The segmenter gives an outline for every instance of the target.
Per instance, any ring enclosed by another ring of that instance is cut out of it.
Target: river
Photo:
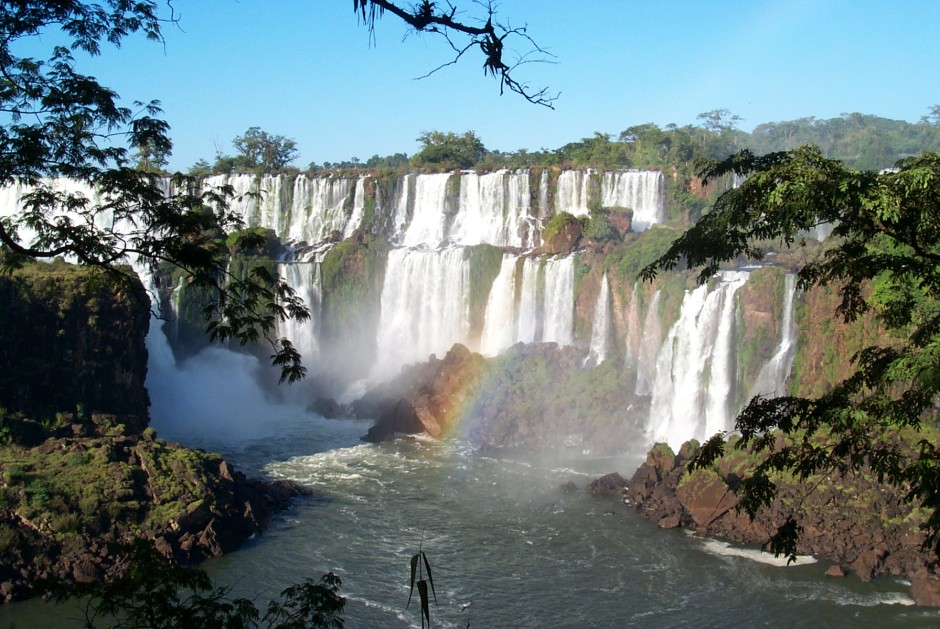
[[[438,603],[430,608],[434,627],[547,627],[936,626],[940,613],[911,606],[906,583],[884,577],[866,585],[855,578],[835,579],[823,577],[828,564],[803,561],[788,568],[773,564],[771,557],[677,530],[662,531],[614,498],[590,495],[583,489],[593,478],[613,470],[628,476],[643,456],[639,451],[613,459],[580,454],[571,456],[490,455],[475,451],[456,440],[404,439],[376,446],[358,441],[370,424],[360,420],[327,420],[290,406],[271,407],[250,437],[223,430],[193,432],[184,426],[156,426],[161,436],[223,453],[249,474],[294,479],[315,490],[317,495],[299,500],[263,534],[236,553],[204,564],[217,583],[233,587],[233,595],[253,597],[260,607],[291,583],[332,570],[343,579],[341,593],[347,597],[346,626],[352,628],[421,626],[416,604],[407,609],[409,558],[421,547],[431,564]],[[66,627],[78,612],[33,601],[0,609],[1,627]],[[559,486],[572,480],[580,491],[564,494]]]

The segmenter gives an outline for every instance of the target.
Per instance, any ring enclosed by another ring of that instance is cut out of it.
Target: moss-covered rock
[[[61,263],[33,263],[8,275],[0,275],[0,407],[23,413],[33,419],[45,422],[54,422],[58,413],[69,412],[80,418],[89,418],[92,413],[109,413],[126,417],[124,422],[142,429],[146,422],[149,399],[144,383],[147,367],[147,352],[144,341],[150,320],[149,299],[137,278],[119,280],[92,269]]]
[[[0,555],[0,584],[5,584],[6,600],[28,597],[36,579],[54,577],[68,582],[98,579],[113,571],[119,546],[140,537],[152,540],[162,552],[179,560],[192,561],[234,550],[248,537],[261,531],[276,509],[285,508],[288,499],[301,491],[289,482],[271,485],[246,480],[220,457],[151,438],[153,434],[133,435],[112,434],[89,437],[51,437],[38,446],[29,448],[9,444],[0,449]]]
[[[544,228],[541,235],[542,241],[541,249],[544,253],[553,254],[567,253],[574,250],[582,237],[583,225],[577,217],[567,212],[560,212],[551,218]]]
[[[777,486],[772,504],[760,510],[753,520],[744,512],[737,509],[736,487],[762,459],[762,455],[740,447],[732,440],[711,467],[689,470],[689,462],[699,448],[697,444],[684,444],[678,456],[671,461],[667,450],[658,445],[649,452],[646,462],[636,471],[625,492],[627,500],[645,517],[663,526],[666,520],[695,528],[701,533],[741,543],[764,546],[789,517],[794,517],[801,530],[797,552],[827,559],[838,565],[847,566],[863,580],[886,574],[911,578],[918,573],[923,584],[932,579],[928,568],[937,556],[921,546],[925,537],[919,526],[929,514],[924,508],[908,501],[904,488],[883,484],[864,466],[855,472],[835,470],[803,479],[786,473],[774,473],[771,479]],[[936,442],[940,437],[937,429],[926,429],[922,432],[891,433],[883,438],[897,446],[902,457],[917,456],[919,439]],[[778,434],[778,448],[787,445],[788,439]]]

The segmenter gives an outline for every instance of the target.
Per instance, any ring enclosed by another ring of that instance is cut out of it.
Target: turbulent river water
[[[662,531],[613,498],[593,496],[582,490],[593,478],[613,470],[629,475],[641,459],[639,452],[619,458],[505,455],[493,456],[473,451],[458,441],[402,440],[377,446],[358,441],[369,425],[361,420],[328,420],[284,405],[255,420],[255,432],[248,437],[222,428],[194,432],[183,426],[156,426],[161,436],[224,453],[250,474],[294,479],[317,491],[275,519],[270,529],[234,554],[205,564],[218,583],[232,586],[234,595],[253,597],[261,606],[291,583],[332,570],[343,579],[342,593],[347,597],[346,627],[420,627],[417,606],[407,609],[409,558],[421,546],[431,563],[438,602],[431,610],[434,627],[488,627],[857,626],[932,626],[940,621],[939,613],[910,606],[905,583],[885,578],[866,585],[855,578],[825,579],[826,563],[806,563],[782,568],[752,549],[741,549],[676,530]],[[78,612],[33,601],[0,609],[0,627],[64,627]],[[572,480],[581,490],[564,494],[558,486]]]

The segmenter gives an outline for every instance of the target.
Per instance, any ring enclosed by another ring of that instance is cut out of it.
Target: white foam
[[[795,562],[788,563],[788,557],[784,555],[777,556],[759,549],[735,547],[726,542],[712,539],[705,539],[702,544],[704,549],[711,554],[722,556],[738,557],[773,566],[782,567],[813,564],[817,562],[816,558],[810,555],[797,555]]]

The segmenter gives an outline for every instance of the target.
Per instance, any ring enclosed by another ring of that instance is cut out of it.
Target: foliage
[[[616,242],[621,240],[620,235],[609,219],[609,212],[614,211],[624,212],[623,208],[605,208],[598,205],[589,206],[590,215],[585,220],[583,235],[596,243]]]
[[[161,17],[156,2],[128,2],[116,0],[101,2],[30,0],[0,6],[0,72],[4,77],[0,106],[6,113],[0,132],[0,185],[19,184],[27,187],[18,214],[0,219],[0,268],[11,268],[29,257],[47,259],[65,255],[131,285],[137,278],[122,264],[135,263],[153,273],[162,262],[180,269],[193,283],[216,289],[207,307],[211,336],[218,341],[233,339],[245,344],[265,337],[274,349],[273,363],[282,367],[282,378],[293,381],[303,377],[306,372],[289,340],[275,338],[277,322],[291,318],[305,320],[310,314],[286,283],[271,274],[258,274],[244,280],[230,281],[226,274],[225,251],[217,235],[240,227],[239,220],[225,211],[231,189],[197,191],[196,181],[181,175],[173,176],[173,194],[166,195],[162,180],[134,167],[130,147],[154,156],[167,155],[171,149],[167,123],[159,118],[159,102],[149,102],[136,112],[120,105],[118,95],[92,77],[76,71],[73,50],[97,56],[105,44],[120,45],[127,37],[139,33],[152,40],[160,40]],[[36,36],[59,30],[65,35],[69,47],[47,43],[46,58],[17,56],[23,40],[30,39],[39,51],[47,40]],[[83,183],[86,187],[75,192],[57,182],[64,178]]]
[[[825,156],[841,160],[848,166],[861,169],[881,169],[890,167],[899,159],[927,151],[940,151],[940,121],[935,113],[940,106],[935,106],[916,123],[857,113],[847,113],[832,119],[801,118],[797,120],[761,123],[750,134],[737,128],[740,118],[724,108],[699,114],[695,125],[668,124],[662,127],[652,123],[634,125],[615,134],[595,131],[593,136],[567,143],[556,149],[541,148],[535,151],[523,148],[513,151],[488,150],[473,166],[489,172],[502,168],[537,168],[553,166],[572,167],[659,169],[670,174],[668,182],[670,196],[676,206],[672,217],[697,220],[706,204],[705,200],[691,193],[690,184],[696,173],[696,164],[703,159],[723,159],[745,147],[757,154],[787,150],[806,144],[817,145]],[[409,161],[406,155],[398,153],[385,157],[375,155],[363,164],[356,158],[342,162],[309,165],[311,171],[386,167],[401,168]]]
[[[619,247],[605,259],[605,269],[614,271],[623,281],[629,280],[628,284],[632,285],[634,279],[640,270],[663,254],[678,236],[678,231],[673,228],[662,225],[654,225],[649,229],[631,236],[624,242],[624,246]]]
[[[452,132],[428,131],[423,131],[417,139],[422,148],[412,159],[412,165],[437,167],[449,170],[471,168],[481,160],[487,151],[482,142],[473,131],[468,131],[459,136]]]
[[[17,514],[14,520],[26,518],[48,537],[50,528],[56,534],[102,537],[118,525],[134,528],[166,527],[206,494],[206,488],[217,486],[216,474],[221,462],[220,456],[187,449],[171,443],[122,436],[89,438],[71,441],[59,438],[63,434],[72,435],[71,427],[33,424],[33,432],[39,432],[39,439],[11,440],[0,448],[0,468],[5,471],[3,482],[6,505],[0,509],[0,522],[11,514]],[[11,417],[21,426],[30,422],[19,414],[5,413],[4,426]],[[66,528],[51,526],[55,521],[64,522],[65,516],[72,516]],[[40,445],[51,437],[56,448],[45,448]],[[114,434],[122,432],[122,427],[112,427]],[[148,491],[153,494],[152,504],[147,495]]]
[[[580,224],[579,219],[570,213],[562,211],[556,214],[551,218],[542,230],[542,238],[543,242],[550,242],[569,225]]]
[[[57,604],[78,599],[84,612],[83,627],[90,628],[107,626],[115,629],[174,629],[184,627],[209,627],[293,629],[302,627],[340,629],[345,626],[341,614],[345,607],[345,598],[337,594],[342,580],[330,571],[317,582],[308,579],[303,583],[289,587],[281,593],[281,600],[270,601],[263,616],[253,602],[244,598],[228,599],[228,588],[215,588],[204,571],[170,564],[148,541],[138,540],[126,549],[126,567],[120,576],[109,581],[71,585],[49,584],[48,588],[57,596]]]
[[[430,600],[428,588],[429,584],[434,598],[435,604],[437,604],[436,593],[434,589],[431,567],[424,551],[419,549],[418,553],[412,556],[410,563],[410,587],[409,596],[406,606],[406,610],[410,604],[414,591],[415,583],[418,587],[421,610],[422,628],[426,626],[430,628],[430,617],[429,604]],[[427,579],[424,578],[424,572],[427,572]],[[418,579],[416,582],[416,575]]]
[[[482,333],[485,320],[485,314],[488,298],[494,282],[500,271],[503,255],[502,250],[492,245],[482,244],[470,248],[468,277],[469,283],[468,297],[470,330],[475,333]]]
[[[700,268],[699,281],[707,281],[722,264],[744,256],[759,260],[764,252],[760,242],[779,241],[782,246],[800,246],[802,234],[822,223],[832,224],[834,242],[822,259],[806,263],[797,274],[800,288],[832,285],[841,295],[837,311],[849,322],[870,312],[892,333],[851,356],[857,371],[817,398],[754,398],[735,420],[742,447],[751,445],[770,454],[741,485],[742,503],[751,515],[774,497],[773,472],[787,470],[802,478],[832,470],[854,470],[869,464],[879,479],[906,489],[908,498],[933,511],[923,526],[928,533],[925,544],[937,552],[940,534],[940,451],[936,443],[923,438],[917,458],[902,460],[895,444],[879,439],[887,431],[931,425],[934,400],[940,396],[940,196],[940,155],[929,154],[903,159],[889,172],[854,171],[837,161],[823,157],[819,148],[806,147],[759,157],[745,151],[708,167],[703,174],[709,179],[732,172],[747,178],[741,186],[722,195],[710,212],[678,239],[663,256],[642,271],[646,279],[683,261],[691,268]],[[773,428],[797,438],[793,445],[774,449]],[[794,529],[781,530],[781,548],[790,553],[795,548]],[[708,442],[706,461],[724,448],[719,435]],[[815,438],[824,432],[836,438],[832,443]],[[865,290],[874,283],[877,289],[868,297]]]
[[[276,172],[288,166],[297,156],[296,142],[292,139],[279,135],[271,134],[258,127],[250,127],[245,133],[233,139],[233,144],[237,152],[234,164],[236,170],[256,170],[266,173]]]

